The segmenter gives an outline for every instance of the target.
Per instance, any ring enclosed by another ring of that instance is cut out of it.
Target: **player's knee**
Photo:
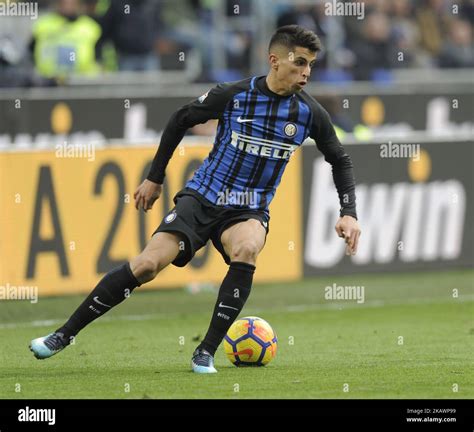
[[[161,269],[160,264],[160,259],[152,258],[146,255],[139,255],[131,264],[132,270],[136,278],[142,283],[144,283],[153,280],[157,275]]]
[[[241,242],[236,243],[231,249],[231,255],[230,257],[232,261],[239,261],[248,262],[254,264],[260,249],[256,241],[252,240],[246,240]]]

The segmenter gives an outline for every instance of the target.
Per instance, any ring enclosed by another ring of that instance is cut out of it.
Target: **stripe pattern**
[[[268,213],[268,207],[275,194],[285,169],[292,155],[309,135],[312,116],[311,107],[297,94],[286,97],[269,96],[255,86],[256,76],[250,82],[249,88],[237,94],[229,101],[219,122],[215,141],[211,152],[186,186],[197,191],[215,205],[261,210]]]

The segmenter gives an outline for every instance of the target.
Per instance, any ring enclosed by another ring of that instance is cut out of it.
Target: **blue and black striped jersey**
[[[291,155],[301,146],[305,139],[309,137],[315,140],[318,148],[333,167],[333,176],[341,204],[341,215],[350,215],[356,217],[355,198],[355,185],[351,160],[337,138],[328,114],[317,101],[302,90],[289,96],[281,96],[271,91],[267,86],[265,76],[250,78],[236,82],[219,84],[204,95],[174,113],[163,133],[160,146],[153,162],[148,179],[157,183],[163,182],[167,163],[188,128],[211,119],[219,119],[214,145],[208,156],[185,186],[192,189],[213,204],[233,207],[257,209],[267,212]]]

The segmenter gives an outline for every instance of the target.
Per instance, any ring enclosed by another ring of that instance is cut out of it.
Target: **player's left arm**
[[[354,255],[357,251],[358,243],[361,232],[357,219],[355,188],[355,182],[352,161],[337,137],[329,115],[320,105],[317,110],[313,114],[313,124],[311,130],[310,137],[315,140],[318,148],[323,154],[327,162],[331,164],[332,168],[333,179],[338,193],[340,204],[340,217],[337,222],[335,228],[338,235],[346,241],[346,255]]]

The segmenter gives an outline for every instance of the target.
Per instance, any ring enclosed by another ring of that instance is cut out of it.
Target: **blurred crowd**
[[[368,0],[351,2],[363,4],[363,16],[328,14],[328,3],[337,3],[333,0],[303,2],[260,0],[40,0],[38,19],[0,16],[0,87],[56,85],[66,83],[70,75],[97,76],[100,72],[174,70],[183,69],[191,51],[198,54],[201,73],[195,81],[219,81],[237,79],[256,73],[264,73],[264,60],[257,66],[255,59],[264,56],[269,37],[277,27],[289,24],[299,24],[316,32],[322,40],[325,49],[320,53],[318,66],[312,78],[326,81],[349,80],[384,80],[397,68],[474,68],[473,26],[474,16],[474,0]],[[0,3],[12,3],[16,0],[0,0]]]
[[[363,16],[344,16],[337,20],[327,14],[329,1],[318,2],[314,7],[304,5],[292,8],[282,13],[277,20],[277,26],[296,23],[313,30],[320,36],[326,49],[323,53],[318,65],[318,69],[323,77],[333,81],[342,78],[361,80],[372,80],[385,79],[391,70],[401,68],[474,68],[474,49],[472,28],[474,23],[474,0],[459,1],[445,0],[365,0],[354,2],[363,4]]]

